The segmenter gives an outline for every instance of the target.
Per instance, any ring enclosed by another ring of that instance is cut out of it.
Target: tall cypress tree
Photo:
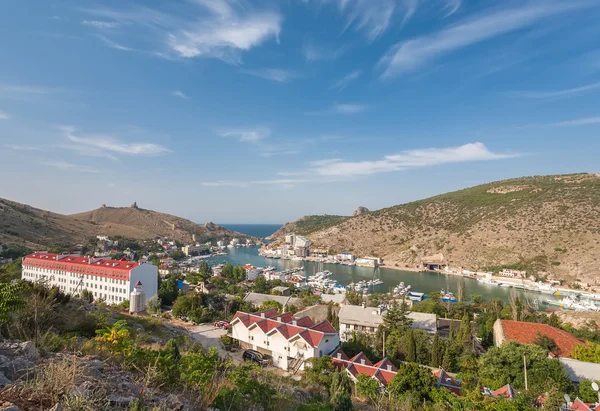
[[[449,344],[446,348],[444,353],[442,362],[441,367],[442,368],[447,371],[450,371],[451,365],[451,356]]]
[[[406,335],[406,360],[410,362],[416,362],[417,360],[417,356],[416,343],[414,335],[414,333],[411,329]]]
[[[440,366],[440,359],[442,356],[439,338],[438,334],[436,333],[433,339],[431,353],[431,366],[437,368]]]

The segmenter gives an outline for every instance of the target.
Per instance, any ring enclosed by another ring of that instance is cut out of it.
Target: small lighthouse
[[[130,293],[130,310],[129,308],[130,313],[139,313],[145,311],[146,300],[146,296],[144,291],[142,285],[141,281],[138,281],[135,286],[134,290]]]

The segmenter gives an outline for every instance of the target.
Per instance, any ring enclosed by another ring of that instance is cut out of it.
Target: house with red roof
[[[501,346],[503,342],[514,341],[523,344],[534,344],[536,340],[540,335],[545,336],[553,340],[556,346],[556,356],[570,358],[573,347],[584,342],[568,332],[546,324],[497,319],[493,328],[494,334],[494,342],[497,347]]]
[[[231,337],[237,340],[243,348],[255,350],[272,357],[273,365],[279,368],[295,372],[304,368],[305,362],[309,359],[328,355],[336,349],[340,343],[339,335],[333,326],[326,320],[315,324],[309,316],[295,318],[293,314],[288,312],[279,314],[276,308],[268,310],[255,313],[236,312],[230,324]]]
[[[351,380],[356,383],[358,380],[358,375],[362,374],[377,380],[380,384],[383,389],[394,377],[398,372],[398,368],[392,363],[390,359],[385,358],[374,364],[361,352],[350,359],[343,350],[339,349],[331,355],[333,364],[340,369],[344,369],[348,374]],[[445,388],[460,396],[461,390],[462,382],[456,379],[442,369],[432,369],[432,374],[436,381],[436,388]]]

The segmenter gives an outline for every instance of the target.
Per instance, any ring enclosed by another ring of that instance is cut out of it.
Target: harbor
[[[288,270],[296,270],[296,279],[305,278],[308,282],[310,277],[325,271],[329,273],[326,277],[331,284],[335,281],[339,293],[343,287],[346,291],[352,288],[363,293],[366,287],[368,293],[394,293],[402,283],[406,287],[410,285],[409,293],[420,293],[424,296],[442,290],[449,294],[457,292],[460,284],[464,282],[465,296],[476,294],[487,300],[498,298],[505,302],[509,301],[511,287],[501,286],[495,281],[480,281],[470,276],[453,275],[440,272],[418,272],[406,271],[381,267],[375,269],[371,267],[354,266],[342,264],[325,264],[324,262],[306,261],[302,259],[273,259],[260,256],[258,247],[235,247],[226,249],[226,254],[210,257],[204,260],[213,265],[228,263],[235,265],[244,265],[249,264],[256,267],[269,267],[274,272],[284,272]],[[577,293],[561,289],[558,294],[550,289],[526,289],[513,282],[516,286],[512,288],[521,296],[526,296],[528,301],[542,309],[547,308],[579,309],[583,307],[564,304],[561,308],[560,303],[564,298]],[[583,296],[582,301],[591,301],[591,296]]]

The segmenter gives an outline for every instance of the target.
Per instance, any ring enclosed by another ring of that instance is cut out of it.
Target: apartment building
[[[278,314],[277,309],[271,309],[262,312],[254,313],[236,312],[231,323],[231,337],[238,340],[243,348],[256,350],[272,357],[273,366],[294,372],[304,369],[305,361],[311,358],[318,358],[332,353],[340,344],[339,334],[327,320],[316,324],[310,317],[295,318],[292,313]]]
[[[72,255],[62,255],[45,252],[36,252],[23,258],[22,267],[22,279],[30,281],[46,281],[49,286],[56,286],[66,294],[79,294],[85,289],[92,293],[95,299],[103,299],[109,304],[117,304],[130,298],[130,294],[134,289],[137,282],[141,282],[147,299],[157,294],[158,278],[157,267],[151,264],[141,264],[123,259],[118,260]]]

